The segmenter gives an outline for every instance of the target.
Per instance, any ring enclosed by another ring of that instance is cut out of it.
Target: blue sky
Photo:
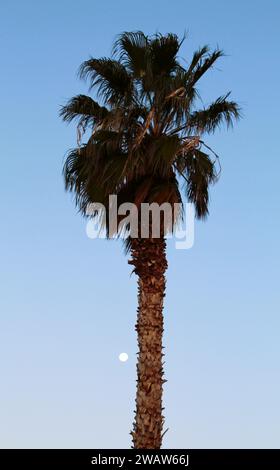
[[[205,222],[195,222],[195,246],[190,250],[176,250],[171,240],[168,248],[169,264],[165,317],[166,374],[165,399],[167,432],[164,443],[166,448],[279,447],[280,422],[279,269],[279,74],[279,2],[273,0],[248,2],[156,0],[149,2],[66,0],[42,2],[13,0],[1,4],[1,184],[0,363],[0,447],[129,448],[134,406],[136,345],[134,326],[136,315],[136,280],[129,267],[120,242],[88,239],[85,232],[85,223],[76,212],[70,197],[64,191],[61,171],[65,153],[76,141],[75,127],[63,125],[58,116],[59,106],[74,94],[87,92],[85,84],[78,81],[76,73],[79,65],[91,55],[97,57],[109,55],[113,39],[121,31],[142,29],[145,33],[163,32],[188,33],[180,55],[187,61],[195,48],[205,44],[221,47],[227,54],[213,71],[201,81],[200,90],[205,104],[229,90],[242,107],[244,117],[232,132],[224,130],[207,139],[221,157],[223,171],[219,183],[211,192],[210,218]],[[127,363],[119,363],[118,356],[124,350],[130,355]]]

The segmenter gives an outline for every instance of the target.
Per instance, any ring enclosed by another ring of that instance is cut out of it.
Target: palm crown
[[[138,206],[143,202],[178,203],[182,201],[181,187],[186,191],[187,199],[194,204],[197,217],[202,218],[208,214],[209,186],[217,180],[216,158],[212,158],[211,150],[202,140],[204,134],[213,132],[223,122],[229,127],[239,116],[239,109],[236,103],[228,100],[229,93],[220,97],[209,106],[202,109],[195,109],[197,94],[196,87],[199,80],[216,62],[224,54],[219,50],[210,51],[207,45],[197,50],[186,68],[179,63],[178,53],[182,43],[175,34],[147,36],[142,31],[122,33],[116,40],[113,49],[112,58],[90,59],[81,65],[79,77],[90,80],[90,90],[95,90],[98,102],[86,95],[74,96],[61,110],[61,115],[65,121],[78,120],[78,146],[69,152],[64,167],[66,188],[75,193],[77,205],[85,215],[88,203],[99,202],[108,207],[109,194],[118,195],[118,203],[133,202]],[[90,128],[90,135],[87,143],[81,144],[81,135]]]

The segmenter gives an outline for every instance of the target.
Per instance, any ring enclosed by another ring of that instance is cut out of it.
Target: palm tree
[[[62,108],[60,114],[65,121],[77,120],[78,145],[68,153],[64,167],[65,188],[74,193],[76,204],[83,215],[87,215],[87,208],[90,203],[100,202],[109,210],[109,195],[118,195],[118,207],[124,202],[134,203],[138,208],[143,203],[169,203],[174,210],[176,203],[181,203],[185,194],[189,202],[194,203],[197,218],[204,218],[208,215],[209,185],[216,182],[218,176],[217,157],[202,140],[205,133],[213,133],[223,122],[229,127],[239,116],[238,104],[228,99],[229,94],[220,97],[209,106],[195,109],[198,95],[196,88],[198,81],[216,62],[224,54],[218,49],[211,51],[206,45],[195,52],[186,67],[179,62],[178,53],[182,43],[175,34],[147,36],[142,31],[121,33],[113,45],[112,58],[89,59],[80,66],[80,78],[89,79],[90,90],[95,89],[98,102],[86,95],[75,96]],[[163,332],[163,302],[165,294],[165,273],[167,268],[165,230],[161,221],[160,237],[153,237],[150,227],[147,237],[129,235],[125,246],[132,256],[130,261],[138,278],[138,313],[136,327],[139,348],[137,368],[137,386],[135,419],[132,434],[134,448],[159,449],[162,443],[164,419],[162,401],[164,379],[162,338]],[[171,231],[183,215],[173,210]],[[87,130],[91,131],[87,143],[81,143],[82,134]],[[102,222],[110,235],[106,213]],[[141,226],[141,215],[137,221]]]

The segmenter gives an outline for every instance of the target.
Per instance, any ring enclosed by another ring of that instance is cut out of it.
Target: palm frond
[[[134,32],[124,32],[119,35],[113,46],[113,56],[117,57],[120,62],[132,73],[135,78],[139,78],[146,74],[147,56],[147,49],[149,41],[147,36],[141,31],[136,31]]]
[[[192,113],[188,121],[188,127],[200,133],[205,132],[212,133],[223,123],[225,123],[227,127],[233,126],[233,122],[240,117],[240,109],[236,102],[227,100],[229,93],[224,96],[220,97],[207,108]]]
[[[133,95],[133,82],[131,77],[124,66],[118,61],[106,58],[97,59],[91,58],[91,59],[83,63],[80,68],[80,77],[84,79],[90,78],[90,89],[96,88],[98,96],[102,98],[104,102],[113,105],[118,105],[123,102],[131,100]]]
[[[152,172],[159,175],[164,178],[169,176],[172,168],[173,161],[175,160],[177,153],[181,146],[181,141],[177,135],[170,136],[166,135],[162,135],[156,139],[152,139],[151,145],[153,148],[153,153],[150,159],[151,163]]]
[[[67,104],[61,107],[60,111],[60,115],[64,121],[69,122],[76,120],[78,121],[78,125],[86,125],[89,123],[93,124],[99,122],[107,116],[108,112],[107,108],[100,105],[90,97],[85,95],[78,95],[69,100]]]
[[[157,33],[150,41],[150,55],[151,67],[153,75],[157,76],[161,74],[170,74],[176,70],[180,66],[177,60],[177,56],[180,46],[181,42],[179,40],[177,35],[173,34],[162,35]]]
[[[218,49],[216,49],[216,50],[201,59],[194,68],[192,73],[189,75],[187,74],[186,76],[188,88],[193,87],[197,82],[206,72],[208,70],[213,66],[216,61],[224,55],[223,51]]]
[[[194,69],[209,52],[209,46],[205,45],[197,50],[193,55],[192,60],[186,72],[186,77],[190,77],[193,72]]]
[[[208,213],[209,193],[209,185],[215,183],[217,176],[215,166],[208,155],[199,149],[195,148],[185,155],[185,166],[182,173],[185,177],[186,187],[186,192],[188,200],[194,204],[197,218],[202,219],[206,217]]]

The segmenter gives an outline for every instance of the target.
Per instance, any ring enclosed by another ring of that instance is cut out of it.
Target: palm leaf
[[[90,89],[96,87],[98,96],[102,97],[103,101],[111,105],[117,105],[124,101],[130,100],[133,95],[133,82],[125,67],[118,61],[105,58],[97,59],[91,58],[91,59],[83,63],[80,68],[80,77],[84,79],[90,78]]]
[[[133,75],[133,77],[138,78],[142,77],[146,73],[147,59],[147,53],[148,39],[141,30],[134,32],[125,32],[121,33],[115,42],[113,48],[113,56],[116,56],[119,60]]]
[[[229,93],[224,96],[219,97],[218,99],[207,108],[195,112],[191,114],[188,123],[189,128],[199,132],[206,132],[210,133],[215,131],[223,122],[229,127],[233,125],[233,121],[240,117],[240,110],[236,102],[227,100]]]
[[[69,122],[77,120],[79,125],[91,123],[93,124],[99,122],[107,116],[108,112],[107,108],[101,106],[95,101],[91,97],[84,95],[77,95],[68,101],[66,105],[61,107],[60,111],[60,115],[64,121]]]

